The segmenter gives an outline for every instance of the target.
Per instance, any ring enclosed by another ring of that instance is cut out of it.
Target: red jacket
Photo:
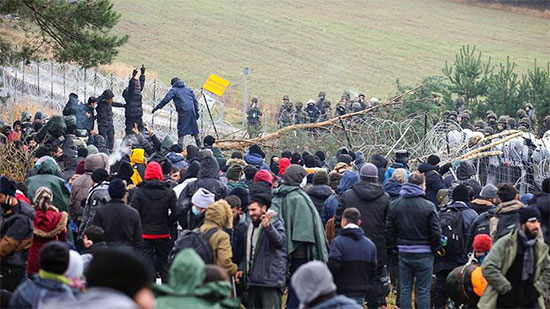
[[[34,227],[32,244],[28,251],[27,266],[27,273],[32,274],[39,272],[39,253],[42,246],[48,242],[56,240],[66,241],[66,227],[68,218],[68,214],[65,212],[59,212],[56,207],[51,206],[45,212],[41,210],[36,210],[33,223]]]

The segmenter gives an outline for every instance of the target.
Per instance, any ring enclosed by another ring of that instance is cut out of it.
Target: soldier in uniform
[[[473,128],[470,122],[470,117],[468,113],[464,112],[463,112],[458,116],[458,120],[462,129],[468,129],[473,130]]]
[[[303,110],[303,106],[302,102],[297,102],[296,105],[296,110],[294,116],[294,123],[297,124],[303,124],[308,122],[308,114]]]
[[[501,116],[500,116],[497,123],[497,128],[495,133],[499,133],[505,131],[507,128],[508,121],[507,120],[507,116],[503,116],[505,115]]]
[[[310,99],[309,101],[308,99],[307,105],[305,109],[306,114],[307,113],[309,120],[310,123],[316,123],[320,115],[320,111],[316,105],[314,100]]]
[[[489,127],[496,131],[498,125],[496,121],[497,119],[496,115],[492,110],[488,110],[486,113],[487,123],[487,127]]]
[[[261,130],[261,119],[262,113],[258,107],[258,102],[257,98],[252,98],[250,107],[249,108],[247,112],[248,130],[250,138],[252,138],[256,137],[260,134]]]
[[[531,128],[531,122],[528,117],[524,117],[519,121],[518,128],[518,129],[524,131],[524,132],[528,132],[532,131]]]
[[[527,116],[526,112],[524,111],[526,110],[520,109],[519,109],[516,114],[517,116],[518,121],[522,121],[520,120]]]
[[[474,130],[478,132],[483,132],[483,131],[485,128],[485,123],[484,125],[483,121],[476,121],[474,125]]]
[[[531,126],[533,129],[534,130],[537,124],[535,111],[534,106],[530,103],[526,103],[525,108],[526,113],[531,123]]]
[[[544,118],[544,122],[542,126],[539,128],[538,135],[539,138],[543,138],[544,134],[548,131],[550,131],[550,115],[549,115]]]
[[[293,108],[293,104],[291,103],[288,95],[284,95],[283,98],[283,104],[280,109],[279,113],[278,122],[279,127],[285,127],[291,125],[292,125],[294,109]]]
[[[336,117],[339,116],[346,114],[348,110],[349,98],[344,92],[344,95],[342,95],[341,99],[336,105],[335,111],[335,115]]]
[[[319,121],[324,121],[328,119],[329,115],[331,115],[331,103],[330,101],[326,99],[326,93],[323,91],[321,91],[318,96],[318,100],[315,104],[316,108],[320,111]]]

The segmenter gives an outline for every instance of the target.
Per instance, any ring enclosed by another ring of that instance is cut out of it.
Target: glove
[[[143,64],[142,65],[140,69],[141,75],[145,74],[145,68]]]
[[[132,73],[132,77],[136,78],[134,77],[136,76],[138,72],[137,69],[134,69]]]

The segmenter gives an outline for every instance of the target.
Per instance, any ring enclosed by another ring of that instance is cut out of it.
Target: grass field
[[[303,101],[315,97],[320,90],[325,90],[334,103],[344,90],[364,92],[367,96],[385,97],[397,78],[408,84],[418,83],[424,76],[438,74],[446,61],[451,61],[462,45],[469,44],[474,45],[494,62],[505,61],[507,55],[518,64],[517,71],[523,72],[532,67],[535,57],[540,65],[550,60],[550,20],[468,5],[447,0],[413,0],[281,1],[209,0],[181,1],[115,0],[115,7],[123,15],[117,29],[130,35],[130,42],[123,47],[117,60],[137,66],[144,62],[166,82],[173,76],[179,76],[193,87],[200,87],[211,72],[231,80],[231,97],[239,101],[242,96],[243,67],[249,66],[252,72],[248,79],[250,96],[257,96],[265,103],[279,103],[283,94],[289,94],[292,101]]]

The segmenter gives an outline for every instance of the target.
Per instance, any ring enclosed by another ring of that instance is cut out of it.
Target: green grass
[[[168,84],[170,77],[178,76],[194,87],[200,87],[211,72],[231,80],[230,94],[233,102],[242,100],[243,67],[249,66],[252,72],[249,78],[249,95],[258,96],[263,103],[279,103],[283,94],[289,94],[292,101],[305,101],[309,98],[315,98],[320,90],[325,90],[334,105],[344,90],[364,92],[367,97],[385,97],[393,88],[394,81],[398,78],[408,84],[419,83],[424,76],[440,74],[445,61],[452,61],[462,45],[474,45],[495,63],[509,58],[517,63],[517,72],[524,72],[532,67],[535,57],[540,65],[550,60],[550,20],[443,0],[419,0],[273,1],[250,1],[198,0],[194,1],[142,0],[125,1],[115,0],[115,7],[123,15],[116,30],[130,34],[130,42],[123,47],[117,60],[137,66],[144,63]]]

